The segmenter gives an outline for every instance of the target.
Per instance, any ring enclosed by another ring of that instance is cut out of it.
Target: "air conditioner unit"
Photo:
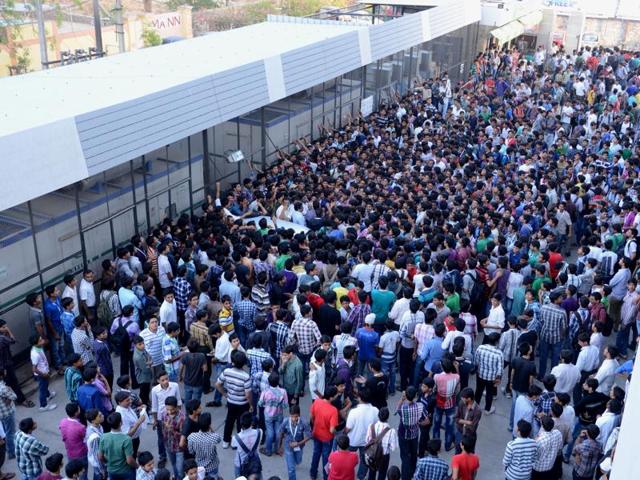
[[[245,158],[243,153],[240,149],[236,151],[229,151],[225,153],[225,156],[229,164],[230,163],[238,163],[244,160]]]

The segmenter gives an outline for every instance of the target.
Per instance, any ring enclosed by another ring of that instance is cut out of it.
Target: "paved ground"
[[[492,415],[484,415],[480,423],[477,450],[480,460],[481,467],[477,480],[496,480],[504,477],[501,463],[505,445],[512,438],[507,430],[510,404],[511,400],[499,393],[496,405],[496,413]],[[52,383],[51,389],[56,391],[58,395],[53,401],[58,404],[58,408],[51,412],[39,412],[37,408],[31,409],[18,407],[17,420],[31,415],[39,425],[35,435],[50,447],[50,452],[65,452],[58,428],[58,423],[64,416],[64,406],[66,399],[63,380],[56,378]],[[274,474],[283,480],[287,478],[285,461],[283,457],[274,456],[270,458],[263,458],[265,480]],[[217,450],[220,460],[220,473],[225,480],[233,479],[233,449],[223,450],[220,445]],[[303,461],[298,468],[298,478],[307,480],[312,453],[312,444],[304,448]],[[156,454],[157,450],[155,433],[149,429],[142,433],[141,450],[146,449]],[[209,408],[213,416],[216,431],[221,434],[225,416],[226,408]],[[308,419],[310,396],[306,394],[301,405],[303,416]],[[15,460],[8,460],[3,467],[3,472],[17,472]],[[399,451],[392,453],[391,464],[401,466]],[[399,397],[399,393],[389,399],[389,407],[393,413]],[[571,479],[571,470],[565,465],[564,479]],[[442,452],[441,457],[449,462],[452,455]],[[397,426],[398,416],[392,418],[391,425]],[[37,395],[33,394],[29,397],[37,403]],[[35,387],[35,383],[29,382],[29,386]],[[212,399],[210,394],[205,400]]]

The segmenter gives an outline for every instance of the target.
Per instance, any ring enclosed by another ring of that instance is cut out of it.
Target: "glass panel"
[[[112,226],[114,234],[114,239],[117,246],[124,244],[128,244],[133,235],[138,232],[135,227],[134,210],[132,209],[119,215],[112,220]]]
[[[2,260],[0,264],[0,290],[19,281],[32,273],[37,271],[37,267],[27,204],[25,203],[2,212],[0,219],[0,247],[2,251]],[[39,215],[37,220],[41,224],[49,219]],[[2,301],[7,302],[6,296],[2,294]]]
[[[41,289],[40,281],[38,276],[24,281],[12,288],[7,290],[2,293],[2,301],[0,305],[0,313],[12,331],[16,339],[16,344],[12,347],[13,355],[29,348],[28,339],[32,333],[28,316],[28,307],[25,302],[25,298],[29,293],[34,292],[40,293]]]
[[[57,191],[38,198],[31,202],[35,228],[40,267],[44,268],[71,254],[81,250],[81,246],[76,209],[75,194],[72,188]],[[83,208],[89,213],[84,217],[88,219],[91,212],[96,211],[98,215],[102,215],[105,210],[106,198],[102,196],[102,200],[95,200],[96,204],[93,209],[90,204],[84,203]],[[35,267],[29,272],[36,271]]]
[[[96,265],[99,265],[101,259],[105,256],[111,256],[113,253],[113,247],[109,220],[103,223],[85,231],[84,236],[87,260],[88,264],[95,269]]]
[[[167,191],[150,199],[149,200],[149,204],[150,226],[154,227],[162,221],[170,213],[169,208],[169,196]]]

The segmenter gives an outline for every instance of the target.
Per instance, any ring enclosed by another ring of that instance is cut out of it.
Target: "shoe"
[[[496,406],[492,406],[490,410],[484,410],[484,413],[488,415],[490,415],[494,414],[496,410],[495,407]]]
[[[267,452],[265,448],[260,448],[259,451],[262,455],[269,457],[273,456],[272,455],[272,454]]]
[[[455,447],[455,445],[451,444],[453,445],[451,445],[447,447],[445,447],[445,451],[448,452],[454,449]]]
[[[51,400],[52,399],[56,396],[56,392],[54,391],[50,391],[49,393],[49,397],[48,395],[47,400]]]
[[[53,410],[58,407],[57,406],[56,404],[48,404],[47,406],[43,407],[39,407],[39,411],[40,411],[44,412]]]
[[[227,442],[223,442],[222,444],[222,448],[224,449],[228,449],[230,446],[231,445]]]
[[[507,398],[511,399],[512,398],[512,394],[510,393],[506,393],[506,398]]]

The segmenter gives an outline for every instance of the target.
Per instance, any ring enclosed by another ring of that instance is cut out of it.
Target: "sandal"
[[[0,476],[0,480],[9,480],[15,478],[16,474],[14,473],[5,473],[7,474],[3,474]]]
[[[33,401],[27,399],[22,402],[22,403],[18,404],[27,408],[31,408],[35,407],[35,403]],[[0,477],[0,480],[2,480],[2,477]]]

